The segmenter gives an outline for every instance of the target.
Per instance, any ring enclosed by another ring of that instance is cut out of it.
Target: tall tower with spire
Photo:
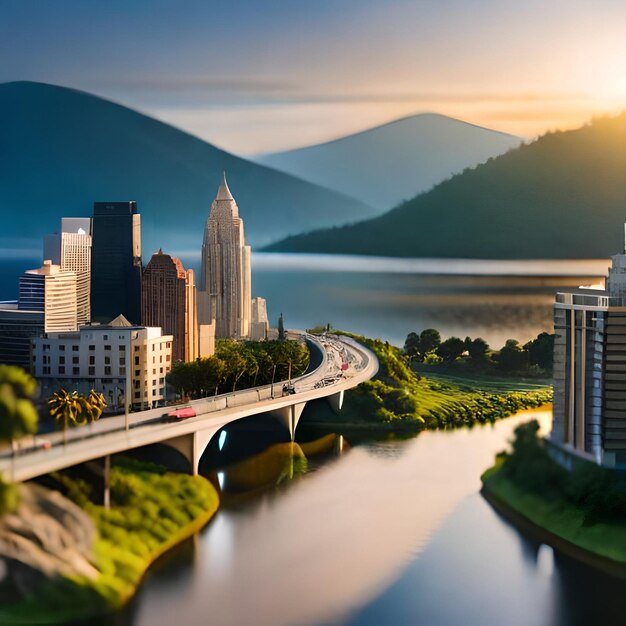
[[[243,220],[239,216],[238,207],[229,189],[225,174],[212,205],[205,229],[202,250],[202,259],[200,288],[203,292],[199,298],[199,323],[208,324],[215,319],[215,338],[245,338],[250,336],[251,310],[251,274],[250,247],[245,244]]]

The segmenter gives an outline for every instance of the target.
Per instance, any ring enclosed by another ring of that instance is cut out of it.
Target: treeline
[[[310,354],[306,344],[298,341],[253,341],[239,342],[229,339],[216,341],[216,350],[213,356],[186,363],[182,362],[176,363],[166,377],[167,382],[182,396],[197,398],[259,386],[303,375],[308,368]]]
[[[479,337],[473,339],[469,337],[462,339],[454,336],[442,341],[439,331],[435,329],[426,329],[418,333],[412,332],[408,334],[404,347],[404,353],[410,361],[422,363],[451,365],[461,360],[466,366],[479,370],[495,369],[504,373],[532,375],[551,375],[553,367],[554,335],[543,332],[534,339],[524,344],[514,339],[508,339],[499,350],[493,350],[485,340]]]

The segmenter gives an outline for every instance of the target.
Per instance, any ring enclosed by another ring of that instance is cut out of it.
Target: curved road
[[[192,401],[182,406],[194,406],[197,416],[178,422],[165,421],[163,416],[177,407],[160,408],[131,413],[127,418],[123,415],[107,417],[87,426],[67,430],[67,444],[63,445],[62,432],[18,441],[19,452],[16,456],[4,455],[0,460],[0,472],[14,481],[24,481],[46,473],[134,448],[201,433],[207,442],[222,427],[233,421],[257,414],[280,411],[295,405],[303,406],[307,401],[335,395],[340,406],[344,391],[372,378],[378,370],[378,360],[370,350],[350,338],[332,335],[315,336],[297,331],[290,331],[291,336],[298,335],[315,345],[322,353],[321,363],[315,370],[291,381],[292,393],[283,396],[283,389],[288,381]],[[45,450],[41,444],[47,442],[52,445]]]

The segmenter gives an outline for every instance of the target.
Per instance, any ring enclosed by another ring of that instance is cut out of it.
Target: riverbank
[[[75,576],[50,578],[18,601],[13,603],[3,602],[0,608],[0,623],[60,623],[102,615],[120,609],[133,595],[150,565],[170,548],[195,534],[212,518],[219,506],[218,493],[204,477],[170,473],[159,466],[124,459],[116,462],[111,469],[111,509],[92,503],[89,484],[65,474],[56,474],[56,478],[68,497],[89,515],[95,527],[96,537],[93,546],[92,564],[98,572],[95,577]]]
[[[517,429],[513,453],[498,454],[495,464],[482,475],[483,493],[490,503],[516,526],[531,533],[547,544],[574,558],[626,579],[626,524],[623,516],[624,496],[623,487],[614,475],[590,463],[567,473],[548,456],[540,441],[533,438],[532,422]]]
[[[347,429],[377,430],[383,432],[416,432],[425,428],[447,428],[492,422],[526,409],[536,408],[549,404],[552,399],[552,389],[548,386],[540,386],[535,383],[524,385],[514,378],[503,380],[497,378],[498,388],[487,386],[489,378],[483,378],[480,385],[473,379],[447,378],[443,375],[421,375],[409,368],[401,351],[388,343],[346,333],[337,333],[350,336],[373,350],[379,360],[379,371],[373,379],[347,392],[342,413],[338,415],[320,405],[316,409],[314,419],[307,419],[308,424],[341,431]],[[506,388],[507,380],[510,387]]]

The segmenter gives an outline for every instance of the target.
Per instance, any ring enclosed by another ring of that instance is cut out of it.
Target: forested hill
[[[270,250],[412,257],[489,258],[602,258],[623,250],[626,215],[626,112],[614,118],[601,118],[577,130],[551,133],[452,178],[379,217],[344,227],[322,230],[286,239],[270,246]]]

